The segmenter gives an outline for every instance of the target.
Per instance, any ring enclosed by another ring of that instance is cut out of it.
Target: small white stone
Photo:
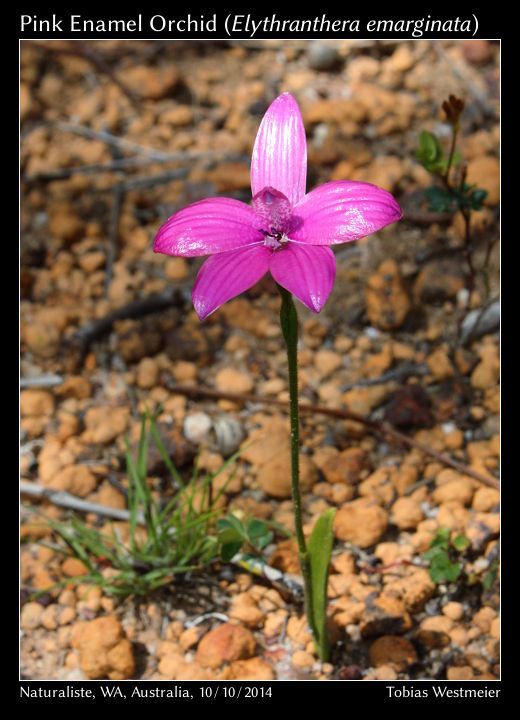
[[[212,425],[211,419],[206,413],[198,412],[186,417],[184,423],[184,434],[187,439],[197,444],[208,441]]]
[[[489,567],[489,560],[486,558],[479,558],[473,563],[473,567],[476,572],[481,572],[487,570]]]
[[[345,629],[347,633],[354,642],[359,642],[361,639],[361,631],[359,625],[353,624],[348,624]]]
[[[314,136],[313,138],[315,147],[320,148],[329,134],[329,126],[325,123],[321,123],[316,126],[314,132]]]
[[[370,326],[364,328],[364,334],[371,339],[373,339],[378,338],[381,334],[380,330],[374,327]]]
[[[469,296],[469,292],[467,288],[461,288],[457,293],[456,299],[458,308],[466,308]]]

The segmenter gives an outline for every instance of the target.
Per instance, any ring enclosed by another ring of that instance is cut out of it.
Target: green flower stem
[[[278,285],[282,300],[280,315],[281,326],[287,349],[289,377],[291,442],[291,482],[296,534],[299,553],[299,558],[304,584],[306,614],[316,647],[322,659],[327,659],[322,656],[323,649],[313,616],[312,585],[310,559],[303,529],[301,498],[299,482],[299,420],[298,397],[297,354],[298,330],[298,319],[291,293]]]

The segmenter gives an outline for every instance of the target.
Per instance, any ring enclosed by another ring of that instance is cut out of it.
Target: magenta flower
[[[362,238],[401,218],[401,208],[390,193],[372,184],[352,181],[327,182],[306,194],[307,155],[305,129],[297,102],[289,93],[283,93],[271,104],[263,118],[254,145],[251,169],[252,205],[228,198],[210,198],[192,204],[174,214],[160,229],[154,241],[154,252],[187,257],[210,255],[199,270],[191,295],[195,309],[201,321],[227,301],[249,289],[269,271],[278,284],[293,294],[313,312],[320,312],[329,297],[335,278],[335,257],[329,246]]]

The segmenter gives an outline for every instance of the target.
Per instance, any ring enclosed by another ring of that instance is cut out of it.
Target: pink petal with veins
[[[258,232],[258,217],[250,206],[237,200],[228,198],[209,198],[192,204],[180,210],[167,220],[159,230],[154,242],[154,252],[189,257],[206,255],[234,250],[263,240],[264,236]]]
[[[252,287],[267,272],[269,264],[270,250],[262,244],[238,250],[210,256],[201,266],[195,281],[192,293],[192,298],[195,309],[200,319],[204,319],[224,303]]]
[[[321,311],[329,296],[335,279],[336,267],[334,253],[327,247],[319,247],[293,244],[289,242],[287,246],[271,255],[269,269],[277,283],[293,294],[312,311],[317,313]]]
[[[397,202],[389,192],[369,183],[350,181],[336,181],[323,184],[306,195],[293,210],[292,224],[293,228],[289,234],[291,239],[314,245],[327,245],[343,243],[361,238],[372,233],[401,218],[402,212]]]
[[[252,156],[251,173],[251,184],[253,197],[265,187],[272,187],[284,194],[293,206],[304,196],[306,188],[307,152],[305,129],[297,101],[288,93],[284,93],[273,101],[264,116],[256,137]]]

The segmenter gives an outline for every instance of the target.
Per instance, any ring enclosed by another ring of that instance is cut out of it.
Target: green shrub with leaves
[[[424,131],[419,134],[416,157],[421,164],[434,178],[434,183],[424,191],[429,211],[436,213],[460,213],[464,223],[464,251],[467,268],[466,288],[468,292],[464,313],[460,316],[457,328],[457,338],[461,338],[463,321],[471,309],[471,297],[476,285],[478,275],[482,277],[484,292],[484,302],[477,319],[469,333],[469,337],[474,333],[481,322],[488,306],[492,303],[489,270],[492,250],[499,237],[498,233],[489,233],[484,259],[476,264],[474,240],[472,236],[472,220],[474,212],[482,210],[488,193],[485,189],[467,182],[468,168],[456,146],[460,130],[460,119],[464,109],[464,101],[451,94],[448,99],[443,102],[442,107],[451,130],[451,139],[447,153],[438,137],[432,132]]]
[[[245,559],[252,558],[257,559],[262,556],[262,552],[265,548],[274,538],[274,532],[269,529],[270,523],[257,519],[247,519],[241,520],[236,514],[231,514],[223,518],[217,519],[218,537],[220,545],[220,553],[223,561],[228,562],[238,553],[242,551]]]
[[[426,190],[426,197],[429,202],[429,210],[440,213],[460,211],[466,219],[473,210],[477,211],[483,209],[483,203],[487,196],[487,190],[466,183],[466,169],[463,165],[455,183],[451,176],[451,170],[459,166],[462,160],[462,154],[456,150],[456,143],[460,128],[460,117],[464,108],[464,101],[450,94],[449,99],[444,102],[442,106],[451,129],[452,134],[449,152],[445,154],[443,147],[437,136],[428,131],[422,131],[419,136],[416,157],[426,170],[441,179],[441,185],[434,185]]]
[[[455,212],[459,210],[465,216],[473,210],[482,210],[483,203],[487,196],[487,191],[474,185],[469,185],[466,181],[466,169],[463,165],[456,183],[452,180],[450,171],[461,163],[462,155],[455,149],[460,129],[460,117],[464,109],[464,101],[452,95],[442,103],[442,107],[451,128],[451,143],[447,156],[438,137],[432,133],[425,130],[419,134],[419,146],[415,155],[423,167],[442,181],[442,186],[434,185],[426,190],[426,196],[430,203],[430,209],[434,212]]]
[[[464,535],[458,535],[452,539],[450,529],[445,527],[440,527],[437,531],[435,536],[430,543],[430,548],[427,552],[423,553],[423,559],[429,561],[429,573],[431,580],[437,584],[444,582],[455,582],[459,577],[462,570],[462,566],[459,557],[469,546],[469,539]]]

